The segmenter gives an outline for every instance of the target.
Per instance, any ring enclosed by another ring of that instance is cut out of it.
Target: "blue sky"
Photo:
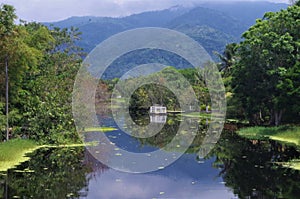
[[[153,10],[157,10],[167,8],[177,5],[190,6],[202,3],[204,0],[1,0],[1,3],[9,4],[14,6],[17,11],[17,15],[22,19],[28,21],[33,21],[46,22],[62,20],[72,16],[111,16],[115,17],[122,16],[126,16],[135,13],[139,13],[145,11]],[[288,3],[288,0],[270,0],[268,1],[279,3],[281,2]],[[239,1],[237,0],[209,0],[212,1]]]

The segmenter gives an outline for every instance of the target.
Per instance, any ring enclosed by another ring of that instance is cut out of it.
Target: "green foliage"
[[[289,115],[295,118],[299,121],[300,95],[300,70],[299,66],[300,22],[300,7],[296,5],[288,7],[286,10],[274,13],[266,13],[263,19],[257,20],[256,24],[243,34],[244,41],[239,44],[236,54],[239,58],[234,67],[232,82],[232,87],[234,90],[234,96],[242,103],[242,107],[245,112],[245,114],[252,124],[260,124],[264,123],[277,125]]]
[[[51,30],[45,26],[37,23],[29,23],[23,22],[17,25],[14,22],[15,16],[13,7],[5,5],[0,8],[0,61],[1,59],[0,72],[1,91],[0,100],[0,121],[1,141],[3,138],[4,129],[3,110],[5,88],[2,83],[5,80],[4,67],[3,61],[8,57],[9,69],[9,125],[12,129],[12,136],[17,137],[24,136],[29,137],[44,143],[65,143],[78,141],[72,117],[71,106],[72,99],[71,96],[75,77],[80,66],[82,53],[75,43],[79,38],[80,34],[76,28],[64,29],[54,28]]]
[[[180,106],[179,101],[186,102],[186,104],[195,104],[194,111],[200,110],[199,103],[206,105],[205,106],[210,104],[209,92],[200,73],[201,72],[194,68],[184,69],[178,70],[172,67],[168,67],[158,72],[150,74],[146,76],[142,76],[128,79],[124,80],[120,80],[122,87],[118,88],[122,97],[126,97],[130,99],[130,104],[131,110],[145,109],[149,111],[149,107],[155,104],[158,104],[166,106],[168,110],[187,110]],[[188,89],[190,85],[194,90],[196,97],[199,101],[194,102],[189,102],[185,100],[190,99],[191,89]],[[134,85],[141,85],[145,82],[158,82],[144,85],[137,89],[131,96],[127,96],[130,90],[136,86]],[[168,87],[176,88],[176,94],[171,91],[170,89],[163,86],[167,81]],[[182,76],[182,79],[177,77]]]
[[[14,21],[17,17],[15,14],[15,10],[13,6],[7,5],[5,4],[0,6],[0,22],[1,20],[0,27],[0,37],[2,38],[12,34],[14,30]]]

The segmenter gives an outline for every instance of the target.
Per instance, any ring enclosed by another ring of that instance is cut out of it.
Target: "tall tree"
[[[241,42],[238,49],[240,59],[235,66],[232,84],[235,92],[235,96],[241,101],[248,117],[253,124],[260,124],[267,121],[271,124],[279,125],[285,112],[294,115],[299,118],[300,104],[300,70],[299,66],[300,59],[299,55],[300,45],[300,7],[296,4],[282,11],[274,13],[266,13],[263,19],[257,20],[256,24],[243,34],[244,41]]]
[[[5,101],[6,107],[5,105],[6,125],[6,140],[10,139],[9,138],[9,131],[8,112],[9,114],[8,105],[8,101],[9,103],[8,96],[9,83],[8,74],[8,62],[9,60],[8,45],[10,37],[13,36],[14,26],[14,21],[16,18],[15,11],[13,7],[8,5],[2,5],[0,8],[0,39],[2,47],[6,52],[4,52],[5,73]]]
[[[5,64],[1,65],[1,71],[5,71],[4,75],[6,80],[5,88],[1,88],[4,92],[0,93],[6,93],[5,96],[1,95],[0,98],[6,98],[6,141],[9,137],[9,126],[13,127],[18,121],[21,117],[19,113],[20,109],[20,103],[22,95],[24,92],[23,85],[24,87],[24,79],[26,79],[28,74],[27,71],[30,71],[29,75],[36,72],[36,68],[42,56],[42,52],[35,46],[30,44],[30,38],[31,36],[23,25],[18,25],[14,24],[14,20],[17,18],[15,14],[15,10],[12,6],[8,5],[2,5],[0,11],[0,21],[1,19],[0,28],[0,59],[4,60]],[[0,73],[0,79],[4,79]],[[10,124],[7,122],[10,121]]]

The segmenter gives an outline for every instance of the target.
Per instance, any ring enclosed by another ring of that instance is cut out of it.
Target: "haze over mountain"
[[[267,2],[250,2],[218,3],[213,2],[211,3],[206,3],[196,7],[188,7],[176,6],[163,10],[146,12],[125,17],[119,18],[85,16],[87,17],[74,17],[61,21],[53,23],[52,24],[61,28],[73,26],[78,27],[82,34],[82,40],[78,42],[79,46],[83,47],[86,52],[90,52],[93,48],[101,42],[114,34],[130,29],[142,27],[161,27],[173,29],[184,33],[191,37],[200,43],[216,61],[215,51],[221,53],[225,49],[226,44],[240,41],[242,33],[247,30],[250,26],[254,24],[257,18],[262,18],[265,12],[274,11],[278,11],[287,7],[287,4],[279,4]],[[154,51],[150,52],[146,50],[141,54],[146,53],[151,56],[141,57],[136,60],[136,52],[125,55],[123,59],[117,60],[111,65],[122,64],[125,71],[133,67],[138,64],[155,62],[159,62],[163,64],[175,66],[178,68],[184,68],[188,65],[184,60],[177,57],[175,62],[170,57],[174,58],[174,56],[163,52],[164,56],[160,56],[162,52]],[[106,78],[118,77],[123,74],[122,70],[116,71],[114,70],[107,73]],[[50,25],[50,23],[45,24]]]

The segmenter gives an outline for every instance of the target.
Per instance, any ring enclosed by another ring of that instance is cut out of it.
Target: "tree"
[[[36,72],[36,67],[39,61],[42,56],[42,52],[37,48],[30,44],[30,38],[31,36],[23,25],[15,25],[13,21],[17,18],[15,14],[15,10],[12,6],[6,5],[2,5],[0,11],[0,21],[1,19],[0,28],[0,60],[4,60],[4,65],[1,65],[1,71],[5,71],[4,75],[0,74],[0,79],[4,79],[3,76],[5,76],[5,88],[0,89],[6,92],[0,92],[5,93],[5,97],[1,95],[0,99],[5,98],[6,104],[6,141],[9,137],[9,126],[14,127],[12,126],[19,122],[15,119],[19,119],[20,113],[19,115],[21,97],[23,92],[24,80],[28,75],[27,71],[30,71],[30,75]],[[18,117],[14,116],[18,115]]]
[[[2,131],[4,111],[3,106],[5,99],[4,91],[7,91],[6,98],[6,113],[6,121],[9,121],[9,125],[13,130],[13,137],[22,136],[26,136],[44,143],[59,143],[78,140],[72,116],[71,106],[72,102],[71,96],[75,77],[80,66],[82,54],[80,49],[75,45],[75,41],[79,39],[80,34],[76,28],[64,29],[54,28],[50,29],[42,24],[36,23],[29,23],[22,21],[17,25],[13,23],[16,18],[13,6],[3,5],[0,10],[0,58],[4,63],[0,65],[0,83],[5,82],[5,75],[10,80],[5,87],[0,86],[0,126]],[[6,65],[5,60],[10,61]],[[6,67],[7,74],[4,73]],[[10,89],[5,89],[9,86]],[[8,138],[8,132],[6,137]]]
[[[235,43],[231,43],[226,46],[224,51],[223,54],[216,53],[219,58],[222,61],[219,64],[219,68],[220,72],[223,72],[223,78],[225,75],[225,77],[229,75],[231,73],[232,69],[233,66],[236,61],[236,52],[237,44]]]
[[[70,141],[77,142],[77,136],[73,120],[71,107],[72,101],[72,93],[75,77],[80,66],[81,62],[81,49],[75,45],[75,41],[80,38],[78,30],[74,28],[68,29],[64,29],[54,28],[50,30],[42,24],[33,23],[29,23],[24,25],[27,30],[32,36],[30,40],[33,46],[38,47],[41,51],[43,55],[38,65],[34,74],[29,75],[23,84],[26,91],[23,96],[23,100],[20,101],[23,121],[21,122],[23,126],[23,133],[25,133],[34,139],[44,143],[65,143]]]
[[[13,7],[8,5],[4,5],[0,7],[0,40],[3,41],[2,44],[3,48],[5,49],[10,36],[13,34],[14,25],[14,21],[16,18],[15,11]],[[8,91],[9,87],[8,72],[8,63],[9,55],[7,51],[5,54],[4,52],[5,72],[5,101],[6,107],[5,105],[6,125],[6,140],[10,139],[9,138],[9,131],[8,112],[9,112],[8,107]]]
[[[299,63],[300,57],[299,53],[300,47],[300,7],[296,4],[282,11],[274,13],[266,13],[263,19],[257,20],[256,24],[243,34],[244,41],[240,43],[237,51],[240,59],[235,65],[233,76],[232,86],[234,89],[234,96],[240,100],[251,123],[256,124],[260,124],[268,122],[269,124],[278,125],[281,123],[284,113],[292,114],[299,118],[300,104],[300,72]]]

